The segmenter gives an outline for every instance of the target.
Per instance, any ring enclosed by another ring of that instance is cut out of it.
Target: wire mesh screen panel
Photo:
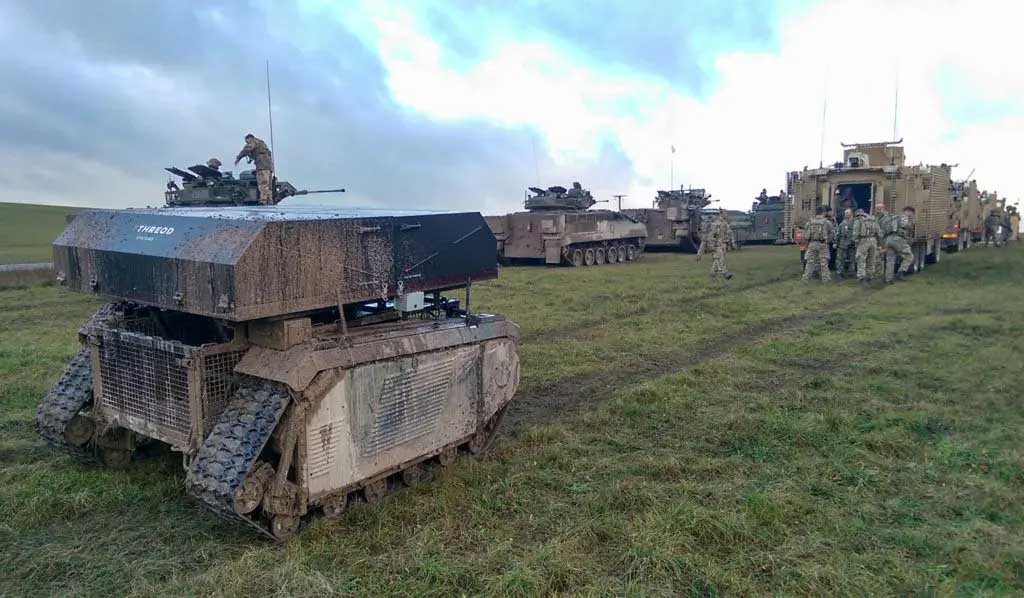
[[[136,333],[109,329],[103,331],[100,346],[94,348],[99,354],[102,395],[97,402],[102,416],[139,433],[179,446],[187,445],[191,428],[191,414],[189,396],[189,357],[196,348],[186,345]]]
[[[203,430],[200,432],[204,435],[211,430],[232,396],[236,386],[232,372],[235,366],[243,355],[245,351],[222,351],[214,353],[204,353],[201,358],[201,379],[204,410],[203,417]]]

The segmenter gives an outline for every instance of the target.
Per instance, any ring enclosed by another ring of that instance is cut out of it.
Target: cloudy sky
[[[185,2],[0,0],[0,201],[123,207],[161,204],[167,165],[187,166],[216,155],[229,164],[249,130],[269,141],[264,60],[270,61],[276,164],[279,177],[306,188],[346,186],[347,196],[319,196],[319,200],[365,205],[502,212],[519,207],[525,187],[581,182],[602,199],[625,192],[627,206],[648,206],[655,190],[671,184],[707,187],[725,206],[745,208],[761,188],[779,189],[786,171],[814,165],[841,159],[840,141],[878,141],[892,138],[895,91],[899,89],[896,136],[905,138],[909,162],[958,163],[961,178],[973,169],[980,185],[1015,200],[1024,196],[1024,184],[1017,171],[1024,128],[1023,4],[1015,1],[890,0],[812,1],[509,2],[502,0],[427,2],[351,1]]]

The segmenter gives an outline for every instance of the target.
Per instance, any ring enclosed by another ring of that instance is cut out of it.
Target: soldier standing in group
[[[891,215],[887,214],[884,204],[880,202],[876,208],[880,213],[879,219],[880,227],[883,237],[883,247],[886,253],[885,276],[885,283],[892,283],[896,280],[902,280],[914,261],[914,256],[908,241],[913,236],[913,218],[915,211],[913,207],[907,206],[902,216]],[[896,271],[895,262],[897,256],[902,260],[898,271]]]
[[[816,216],[805,225],[804,236],[808,243],[805,255],[805,269],[801,280],[809,281],[815,270],[819,270],[821,282],[826,282],[831,280],[829,272],[829,253],[828,246],[834,239],[834,229],[831,222],[825,216],[827,207],[819,204],[816,208]]]
[[[703,253],[712,253],[711,277],[716,280],[721,276],[727,280],[732,278],[733,274],[728,271],[725,262],[725,255],[730,241],[731,229],[720,214],[715,214],[711,219],[706,229],[702,232],[701,241],[696,258],[699,262]]]
[[[266,205],[274,203],[273,194],[273,160],[270,150],[264,141],[250,133],[245,136],[245,145],[238,154],[234,162],[236,166],[243,157],[255,163],[257,184],[259,191],[259,203]]]
[[[856,269],[856,258],[857,244],[853,235],[854,215],[852,210],[846,209],[844,212],[844,218],[837,228],[836,239],[836,246],[837,250],[835,266],[837,280],[843,280],[849,272]]]
[[[856,274],[859,281],[863,284],[870,284],[872,277],[881,269],[879,247],[881,236],[879,226],[873,215],[867,213],[862,209],[856,209],[856,219],[852,227],[852,237],[856,246]]]
[[[986,245],[991,246],[994,244],[998,247],[1002,245],[1001,233],[1000,228],[1003,224],[1003,217],[996,209],[992,209],[986,219],[985,224]]]

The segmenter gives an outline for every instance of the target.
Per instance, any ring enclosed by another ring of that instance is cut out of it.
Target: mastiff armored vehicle
[[[495,238],[498,256],[504,261],[540,261],[551,265],[589,266],[632,261],[639,257],[644,248],[647,232],[644,225],[625,213],[606,210],[588,210],[597,202],[577,181],[570,190],[560,186],[550,187],[546,190],[534,187],[528,188],[534,195],[526,197],[525,204],[527,211],[485,218]]]
[[[800,228],[814,216],[816,205],[832,207],[837,218],[841,218],[845,208],[861,209],[871,213],[882,201],[890,213],[898,214],[906,207],[914,207],[916,214],[913,236],[909,241],[915,257],[914,270],[922,270],[926,263],[938,261],[941,256],[941,239],[947,229],[953,198],[951,179],[951,166],[945,164],[909,166],[905,163],[904,149],[901,140],[892,142],[843,144],[844,152],[843,161],[830,166],[799,171],[793,180],[792,201],[784,206],[791,213],[786,219],[792,226],[791,235],[796,239]]]
[[[219,161],[213,158],[206,164],[199,164],[188,167],[188,171],[173,167],[164,168],[168,172],[181,178],[181,185],[172,180],[168,182],[165,197],[165,205],[175,207],[251,205],[259,205],[259,191],[254,170],[241,171],[236,179],[231,171],[219,171]],[[322,193],[343,193],[346,189],[312,190],[299,190],[287,181],[278,181],[275,176],[273,183],[273,200],[275,204],[288,197]]]
[[[646,244],[648,249],[679,250],[696,253],[700,245],[700,234],[702,222],[702,210],[709,205],[711,196],[703,189],[687,189],[681,188],[677,190],[659,190],[651,208],[622,210],[626,213],[642,222],[646,225],[648,234]]]
[[[245,523],[280,541],[291,536],[312,513],[339,516],[353,500],[374,502],[392,490],[424,480],[433,468],[450,465],[461,453],[480,453],[489,445],[519,382],[518,326],[499,315],[470,312],[470,284],[498,276],[493,237],[479,213],[418,213],[298,206],[100,210],[80,212],[53,244],[58,283],[71,290],[110,299],[80,330],[81,349],[38,407],[36,428],[47,441],[114,465],[126,465],[141,445],[161,442],[183,455],[187,492],[217,513]],[[464,302],[450,294],[464,288]]]

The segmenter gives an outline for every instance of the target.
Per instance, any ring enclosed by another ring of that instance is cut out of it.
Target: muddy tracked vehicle
[[[198,164],[189,167],[187,171],[174,167],[166,167],[166,171],[181,178],[181,185],[174,181],[169,181],[165,193],[165,202],[168,207],[190,207],[248,205],[259,205],[259,193],[255,170],[241,171],[236,179],[231,171],[221,171],[208,165]],[[273,177],[273,200],[275,204],[288,197],[327,193],[344,193],[346,189],[310,190],[300,190],[287,181],[280,181]]]
[[[668,191],[659,190],[651,208],[622,210],[626,213],[644,223],[647,229],[646,247],[650,250],[679,250],[696,253],[700,245],[700,234],[702,223],[702,210],[711,203],[711,196],[703,189],[681,189]]]
[[[588,210],[596,203],[589,191],[582,189],[579,183],[574,183],[572,189],[556,186],[544,190],[533,186],[528,190],[534,194],[525,200],[525,208],[529,211],[485,218],[495,238],[498,256],[503,262],[520,261],[542,261],[550,265],[588,266],[626,262],[638,259],[644,249],[647,232],[644,225],[625,213],[606,210]]]
[[[126,465],[143,444],[163,443],[184,456],[187,492],[216,513],[247,524],[280,541],[292,535],[304,520],[318,512],[336,518],[354,501],[373,502],[404,485],[414,485],[463,454],[487,449],[519,382],[518,327],[500,315],[471,314],[469,308],[471,282],[497,277],[493,237],[479,213],[405,213],[298,206],[291,208],[178,208],[81,212],[53,244],[58,283],[72,290],[112,299],[80,329],[81,349],[39,406],[35,428],[50,443],[112,465]],[[465,303],[445,295],[465,288]]]

